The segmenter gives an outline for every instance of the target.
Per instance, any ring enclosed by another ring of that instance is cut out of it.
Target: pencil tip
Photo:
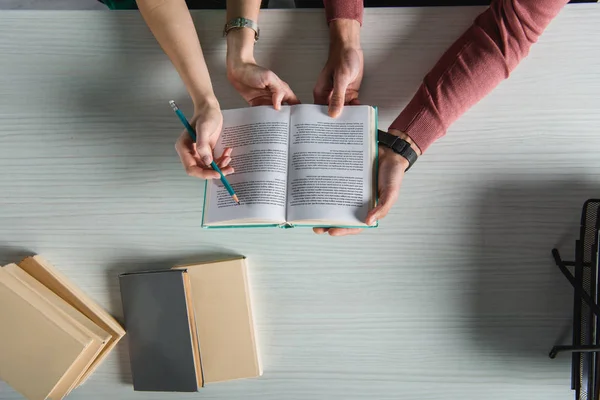
[[[239,205],[241,204],[237,196],[237,195],[234,194],[232,197],[235,202]]]

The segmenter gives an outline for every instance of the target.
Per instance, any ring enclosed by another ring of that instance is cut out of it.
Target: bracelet
[[[231,20],[225,25],[223,32],[223,36],[226,37],[229,32],[234,29],[241,28],[249,28],[255,31],[255,42],[259,40],[260,30],[257,23],[251,20],[242,17],[238,17]]]

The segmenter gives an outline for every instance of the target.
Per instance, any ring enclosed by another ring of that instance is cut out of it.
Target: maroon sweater
[[[391,125],[389,129],[397,129],[409,135],[423,152],[433,143],[443,135],[451,124],[504,80],[528,53],[530,48],[555,16],[559,13],[568,0],[494,0],[488,9],[478,16],[472,26],[450,47],[426,76],[413,98]],[[363,7],[362,0],[324,0],[328,22],[335,19],[354,19],[362,23]]]

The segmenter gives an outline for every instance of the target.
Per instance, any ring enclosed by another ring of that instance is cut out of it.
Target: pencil
[[[169,103],[171,107],[178,117],[186,129],[191,138],[195,143],[196,139],[196,132],[175,102],[172,99]],[[220,179],[224,186],[235,202],[236,202],[239,206],[240,202],[234,190],[216,163],[213,160],[211,163],[211,168],[220,174]]]

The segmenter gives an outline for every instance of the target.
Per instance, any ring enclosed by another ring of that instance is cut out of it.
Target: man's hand
[[[360,25],[357,20],[340,19],[330,22],[330,45],[328,61],[320,74],[313,92],[315,104],[329,105],[329,116],[336,117],[340,115],[344,105],[360,105],[358,98],[360,86],[363,77],[364,59],[360,43]]]
[[[367,225],[373,225],[379,220],[386,216],[398,198],[405,171],[409,167],[409,162],[403,157],[397,154],[391,149],[383,146],[379,146],[378,191],[378,205],[368,213],[366,220]],[[343,236],[361,233],[362,229],[334,228],[313,228],[313,231],[318,234],[328,233],[332,236]],[[420,155],[420,150],[405,133],[395,130],[390,130],[389,132],[408,141],[416,152]]]
[[[175,148],[188,175],[204,179],[219,179],[220,175],[210,167],[213,157],[214,148],[216,144],[222,129],[223,119],[221,111],[218,102],[214,99],[197,106],[190,124],[195,127],[197,138],[196,144],[191,139],[187,131],[183,131],[176,143]],[[227,175],[234,172],[233,167],[229,166],[231,159],[231,148],[226,148],[221,156],[215,161],[223,173]]]
[[[287,104],[291,105],[300,103],[298,99],[287,83],[283,81],[273,72],[256,64],[254,60],[235,62],[228,68],[227,75],[229,80],[234,87],[251,106],[268,105],[273,105],[275,109],[279,110],[282,104]]]

